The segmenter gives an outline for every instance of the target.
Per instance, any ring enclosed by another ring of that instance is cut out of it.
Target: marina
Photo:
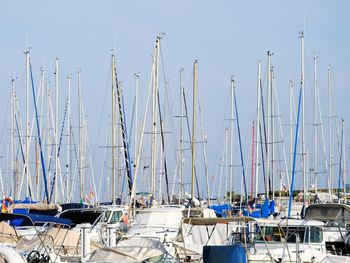
[[[350,6],[346,1],[331,3],[312,1],[305,3],[300,0],[290,3],[247,1],[190,1],[164,2],[157,0],[149,2],[138,0],[125,3],[89,0],[52,2],[15,0],[16,3],[5,3],[0,17],[3,39],[0,50],[0,117],[3,125],[0,131],[0,263],[123,263],[219,263],[223,262],[246,263],[317,263],[350,262],[350,183],[348,177],[349,155],[348,108],[350,58],[348,50],[350,36],[347,10]]]

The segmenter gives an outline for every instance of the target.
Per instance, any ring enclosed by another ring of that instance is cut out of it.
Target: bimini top
[[[305,213],[305,218],[310,219],[319,220],[324,222],[331,221],[341,221],[350,224],[350,206],[346,204],[328,203],[322,203],[317,204],[312,204],[307,207]]]
[[[256,220],[259,225],[264,226],[277,226],[277,225],[281,227],[297,227],[316,226],[320,227],[324,226],[324,223],[321,221],[316,220],[298,219],[289,219],[285,218],[283,219],[258,219]]]
[[[182,222],[183,223],[193,225],[207,225],[226,224],[240,222],[245,222],[256,221],[256,219],[255,218],[242,216],[243,217],[239,217],[219,218],[206,218],[194,217],[184,218]]]
[[[72,221],[68,219],[63,219],[52,216],[37,214],[28,214],[22,215],[24,214],[4,213],[0,213],[0,222],[5,221],[9,221],[10,225],[17,226],[33,226],[47,223],[52,224],[56,224],[69,227],[72,225]]]

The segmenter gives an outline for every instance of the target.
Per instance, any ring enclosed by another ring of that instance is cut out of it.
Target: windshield
[[[299,227],[280,228],[276,226],[262,226],[258,231],[255,236],[255,240],[258,241],[275,242],[279,242],[284,241],[286,237],[288,243],[296,243],[296,239],[297,235],[300,239],[300,242],[309,243],[322,243],[323,239],[323,235],[322,228],[317,226]]]

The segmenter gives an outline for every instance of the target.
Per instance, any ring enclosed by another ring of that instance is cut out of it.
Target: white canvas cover
[[[81,247],[81,241],[80,234],[72,230],[61,228],[50,228],[47,233],[41,234],[29,240],[25,238],[20,238],[17,247],[20,251],[25,251],[29,252],[38,247],[42,244],[45,244],[45,246],[54,248],[54,252],[59,255],[79,255]],[[97,244],[95,242],[91,241],[90,246],[91,250],[93,251],[101,247]]]
[[[155,259],[157,258],[162,259],[166,253],[166,251],[163,245],[160,241],[156,240],[141,238],[130,238],[132,239],[121,240],[116,246],[112,247],[102,248],[97,250],[93,252],[88,262],[100,262],[127,263],[131,263],[142,262],[146,260],[151,258]]]
[[[55,208],[58,212],[62,211],[62,207],[58,205],[54,204],[41,204],[43,203],[29,204],[20,203],[16,204],[11,204],[8,209],[8,210],[9,213],[13,213],[13,210],[16,209],[27,209],[44,210],[55,210]]]
[[[218,223],[214,225],[195,225],[183,223],[182,225],[181,234],[182,240],[177,240],[180,242],[174,242],[177,249],[189,251],[194,252],[198,254],[202,254],[204,244],[205,245],[223,245],[228,243],[228,238],[232,232],[237,232],[238,228],[237,223]]]
[[[179,228],[181,223],[183,207],[161,207],[157,208],[149,208],[141,210],[136,211],[135,221],[135,225],[140,225],[161,226],[168,227]]]

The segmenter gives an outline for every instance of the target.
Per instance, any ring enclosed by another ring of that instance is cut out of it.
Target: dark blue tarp
[[[214,210],[214,211],[218,217],[227,217],[228,211],[231,211],[231,215],[234,210],[234,206],[233,208],[232,206],[228,204],[223,204],[225,205],[215,205],[209,206],[209,208]]]
[[[244,249],[242,245],[238,244],[234,244],[236,245],[214,246],[204,246],[203,249],[203,263],[217,263],[221,262],[230,263],[246,263],[247,261],[246,254]]]
[[[0,221],[10,221],[10,224],[14,226],[25,226],[42,225],[46,223],[56,224],[64,226],[70,226],[72,225],[72,221],[68,219],[64,219],[51,216],[36,214],[29,214],[23,215],[19,214],[7,213],[0,213]]]
[[[267,199],[264,202],[264,203],[261,208],[261,216],[262,218],[266,218],[268,217],[270,213],[269,212],[269,203]]]
[[[249,211],[250,210],[246,209],[244,210],[243,211],[243,215],[245,216],[249,216],[255,218],[261,218],[261,210],[259,209],[255,209],[251,211],[253,212],[249,212]]]

